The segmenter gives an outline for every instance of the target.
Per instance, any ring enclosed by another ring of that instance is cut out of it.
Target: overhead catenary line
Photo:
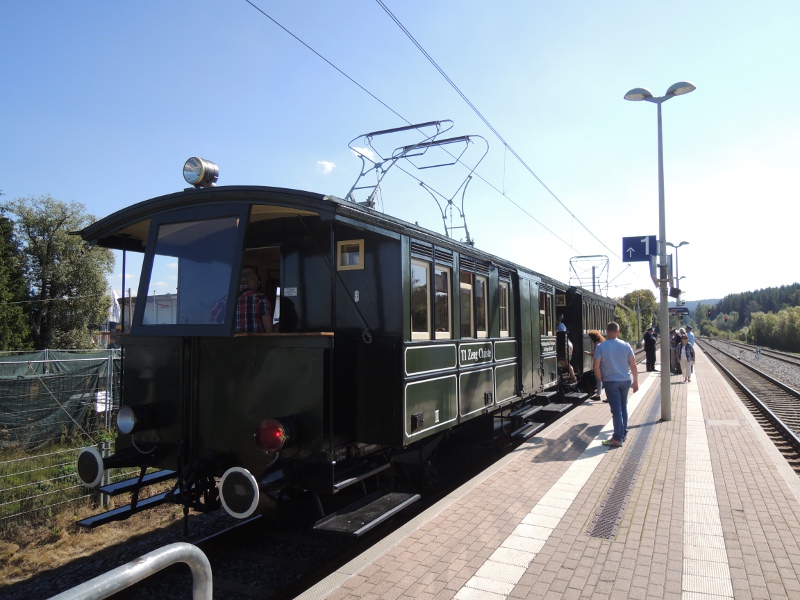
[[[623,260],[619,255],[611,249],[580,221],[576,216],[544,182],[507,142],[441,68],[383,3],[381,0],[376,0],[388,14],[459,95],[503,144],[505,149],[512,154],[539,183],[568,213],[577,222],[599,243],[618,259]],[[250,0],[244,0],[251,6],[339,73],[407,124],[412,123],[316,50],[273,18]],[[557,239],[576,252],[581,252],[553,231],[501,190],[478,173],[473,174],[523,212]]]
[[[430,55],[391,11],[382,0],[375,0],[419,50],[465,102],[503,144],[506,149],[511,153],[540,184],[568,213],[575,221],[579,224],[596,240],[605,248],[620,260],[624,260],[594,234],[562,201],[544,182],[511,146],[458,87],[455,83],[434,60]]]
[[[281,24],[250,0],[244,0],[250,5],[259,12],[325,62],[367,94],[374,99],[407,124],[411,126],[411,122],[363,86],[304,41]],[[510,202],[557,239],[576,252],[581,252],[553,231],[504,192],[477,172],[474,175]]]

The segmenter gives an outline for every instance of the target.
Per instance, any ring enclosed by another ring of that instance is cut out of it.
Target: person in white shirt
[[[682,373],[684,376],[684,382],[691,382],[691,376],[694,359],[694,351],[693,346],[688,343],[688,337],[686,333],[681,335],[681,344],[677,350],[678,357],[680,361]]]

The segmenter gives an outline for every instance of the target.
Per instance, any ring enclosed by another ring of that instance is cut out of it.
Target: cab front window
[[[160,224],[157,228],[157,236],[149,276],[142,280],[150,282],[146,290],[140,290],[140,297],[144,294],[146,302],[141,314],[141,326],[174,325],[204,325],[221,323],[212,316],[221,301],[228,294],[233,270],[239,223],[239,218],[234,216],[220,218]]]

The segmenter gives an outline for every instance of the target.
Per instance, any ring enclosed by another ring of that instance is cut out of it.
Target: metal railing
[[[178,542],[163,547],[146,554],[141,557],[60,594],[54,596],[49,600],[100,600],[119,592],[167,567],[178,562],[186,563],[193,574],[193,600],[211,600],[213,589],[212,574],[210,564],[206,556],[198,547],[188,543]]]

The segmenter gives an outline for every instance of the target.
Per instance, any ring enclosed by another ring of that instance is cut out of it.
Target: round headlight
[[[186,182],[195,187],[214,187],[219,175],[219,168],[215,163],[198,157],[192,157],[185,162],[183,169],[183,175]]]
[[[132,408],[128,405],[121,407],[117,415],[117,427],[120,433],[125,434],[130,434],[134,429],[137,421],[136,416]]]

